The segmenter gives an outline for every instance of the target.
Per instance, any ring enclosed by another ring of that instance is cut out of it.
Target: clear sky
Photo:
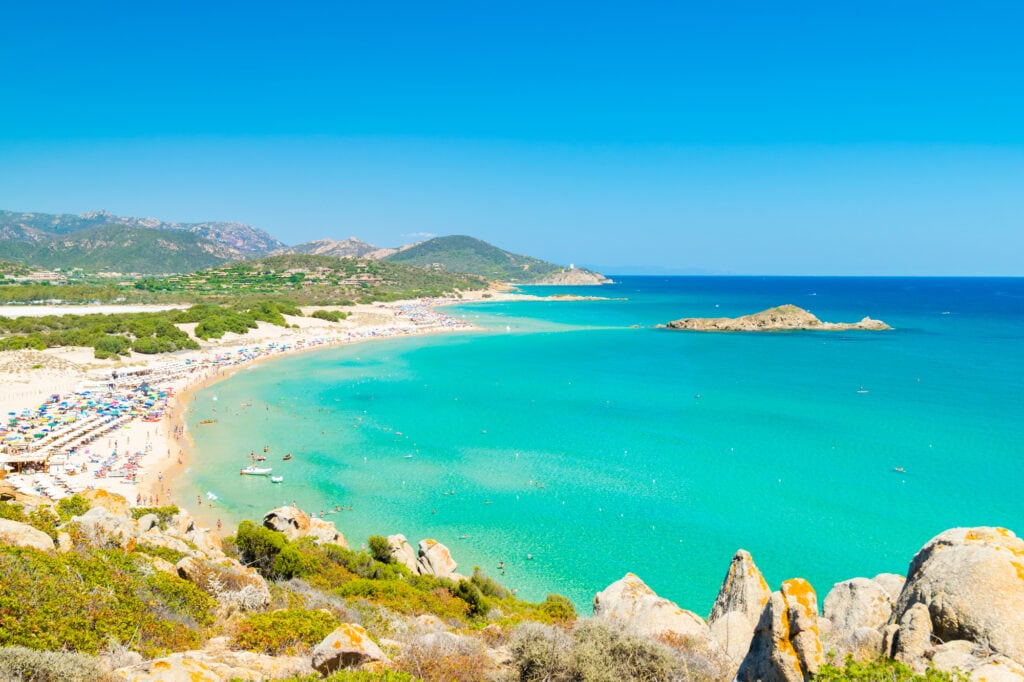
[[[533,2],[135,2],[6,3],[0,18],[0,209],[76,213],[94,209],[180,221],[237,220],[265,229],[287,243],[352,236],[391,247],[433,234],[471,234],[516,252],[618,272],[687,271],[754,274],[1024,275],[1024,2],[867,1]]]

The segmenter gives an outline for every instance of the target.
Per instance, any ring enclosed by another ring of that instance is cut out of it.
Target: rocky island
[[[877,331],[893,329],[884,322],[867,317],[855,323],[836,323],[824,322],[808,311],[791,304],[785,304],[756,313],[733,318],[684,318],[668,322],[666,328],[673,329],[700,331],[792,331],[815,330],[836,331],[859,330]]]

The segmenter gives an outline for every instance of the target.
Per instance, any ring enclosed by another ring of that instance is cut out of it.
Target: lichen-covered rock
[[[898,599],[901,592],[906,581],[905,577],[897,574],[889,573],[882,573],[875,576],[872,580],[886,591],[894,604]]]
[[[755,625],[751,625],[743,613],[736,611],[726,613],[713,622],[708,624],[711,637],[725,653],[734,666],[738,665],[747,654],[754,634]]]
[[[272,530],[284,533],[289,540],[293,540],[308,533],[310,526],[310,518],[306,513],[294,506],[287,506],[271,510],[263,516],[263,525]]]
[[[31,548],[46,551],[53,550],[55,546],[52,538],[47,534],[27,524],[11,520],[0,518],[0,544]]]
[[[903,640],[902,621],[909,611],[919,605],[926,607],[933,635],[941,641],[965,640],[984,645],[1024,665],[1024,541],[1005,528],[977,527],[947,530],[929,541],[917,554],[911,563],[906,581],[893,614],[893,622],[901,622],[899,641]]]
[[[387,661],[386,656],[367,634],[364,628],[358,625],[345,623],[341,625],[324,639],[313,651],[312,660],[312,667],[322,675],[327,675],[340,669],[354,667],[373,661]]]
[[[159,517],[153,513],[142,515],[138,520],[138,533],[145,533],[155,528],[159,531]]]
[[[740,662],[748,650],[754,629],[767,602],[771,595],[771,591],[749,553],[741,548],[734,555],[708,618],[708,624],[713,637],[733,661]]]
[[[593,601],[593,617],[628,624],[641,633],[655,637],[670,636],[682,639],[690,639],[703,644],[711,644],[710,631],[704,621],[694,613],[683,609],[673,602],[659,596],[636,575],[628,573],[621,579],[613,583],[596,595]]]
[[[130,516],[129,511],[129,505],[126,498],[118,494],[109,492],[103,489],[85,490],[80,495],[89,502],[90,507],[103,507],[113,515],[126,517]]]
[[[426,539],[419,542],[417,565],[419,575],[431,575],[441,578],[451,577],[457,567],[457,563],[453,559],[449,550],[446,546],[432,539]]]
[[[114,679],[135,682],[227,682],[231,680],[255,681],[313,674],[306,659],[288,656],[272,656],[256,653],[218,649],[213,651],[203,650],[174,653],[166,657],[148,661],[114,671]]]
[[[418,574],[418,568],[416,551],[412,547],[404,535],[400,534],[395,534],[387,537],[388,542],[394,561],[405,566],[414,574]]]
[[[835,584],[824,600],[823,615],[832,622],[836,635],[843,637],[848,636],[858,629],[864,627],[878,629],[882,627],[888,622],[892,612],[892,599],[884,588],[873,580],[862,578],[855,578]]]
[[[898,628],[893,639],[892,650],[892,657],[909,665],[918,672],[922,672],[926,666],[924,658],[931,645],[932,632],[931,619],[926,605],[917,602],[903,613],[898,624]]]
[[[287,506],[272,510],[264,515],[263,525],[269,529],[284,533],[289,540],[293,540],[307,536],[312,537],[317,544],[329,543],[347,547],[347,543],[344,537],[336,528],[333,523],[315,517],[311,517],[301,510],[293,506]]]
[[[76,523],[92,544],[99,546],[116,546],[127,549],[133,549],[138,533],[138,523],[129,516],[112,513],[106,506],[98,505],[91,508],[80,516],[73,517],[72,521]]]
[[[348,548],[347,542],[342,534],[338,531],[333,522],[326,521],[318,518],[311,518],[308,535],[312,537],[317,544],[333,544]]]
[[[822,661],[822,651],[817,621],[817,599],[814,590],[806,580],[797,578],[785,581],[778,592],[773,593],[759,619],[749,650],[737,672],[736,679],[740,682],[753,682],[767,680],[786,682],[802,682],[811,678],[818,670]]]
[[[931,667],[942,672],[959,672],[965,675],[973,682],[1024,682],[1024,667],[1002,655],[989,653],[980,649],[975,643],[964,640],[955,640],[934,646],[929,655]]]

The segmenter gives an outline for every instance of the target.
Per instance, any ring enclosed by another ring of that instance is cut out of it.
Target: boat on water
[[[865,389],[862,385],[856,392],[858,394],[868,394],[870,390]]]
[[[260,455],[255,457],[255,461],[261,462],[266,460],[266,457],[262,455]]]
[[[199,424],[211,424],[216,423],[216,419],[204,419],[199,422]]]
[[[893,468],[893,471],[899,473],[905,473],[906,471],[907,470],[903,467],[899,466]]]
[[[241,469],[241,475],[269,476],[273,469],[269,467],[258,467],[251,465]]]
[[[283,476],[277,475],[279,476],[272,476],[274,475],[270,476],[270,481],[273,483],[281,483],[283,480]]]
[[[282,459],[285,461],[291,460],[293,456],[292,453],[287,453]]]

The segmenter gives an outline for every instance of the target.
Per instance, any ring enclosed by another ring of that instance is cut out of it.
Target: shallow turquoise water
[[[197,453],[183,499],[214,490],[225,521],[259,517],[271,507],[294,500],[312,512],[350,504],[354,509],[329,516],[355,546],[373,533],[435,538],[449,546],[465,573],[477,564],[529,598],[564,593],[586,611],[594,593],[632,570],[662,595],[706,615],[736,548],[749,549],[773,586],[788,577],[805,576],[823,595],[836,580],[888,571],[903,573],[917,548],[938,532],[957,525],[1001,525],[1024,531],[1022,387],[1024,383],[1024,283],[1020,280],[745,278],[625,278],[618,285],[585,291],[629,300],[471,304],[451,310],[485,327],[483,332],[374,342],[286,358],[250,369],[197,395],[188,418]],[[742,314],[785,302],[797,303],[828,320],[852,320],[870,314],[898,327],[888,333],[698,334],[651,329],[651,325],[681,316]],[[239,476],[238,469],[266,444],[282,484]],[[218,424],[199,427],[216,406]]]

